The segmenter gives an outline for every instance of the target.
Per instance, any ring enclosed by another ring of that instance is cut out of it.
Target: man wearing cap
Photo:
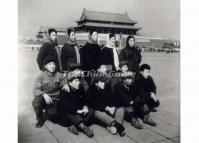
[[[124,115],[124,109],[122,108],[117,108],[115,105],[114,99],[112,94],[112,90],[110,86],[106,86],[106,78],[103,76],[96,76],[94,79],[93,84],[89,87],[88,94],[88,99],[89,104],[95,111],[95,119],[96,119],[105,124],[106,128],[110,133],[114,135],[114,134],[119,133],[120,136],[124,136],[125,132],[125,129],[123,125],[122,126]]]
[[[44,123],[43,110],[44,109],[48,108],[52,108],[55,105],[57,105],[57,101],[59,100],[59,96],[63,77],[62,78],[62,74],[56,71],[56,68],[55,61],[54,57],[48,56],[43,60],[44,71],[38,75],[38,76],[35,82],[33,91],[34,99],[32,103],[36,116],[37,121],[36,126],[38,128],[42,127]],[[54,109],[56,110],[56,108]],[[56,115],[56,111],[55,112]]]
[[[80,131],[87,135],[89,137],[93,137],[93,131],[87,126],[92,123],[91,122],[94,115],[94,111],[92,109],[88,108],[86,99],[84,89],[81,88],[80,83],[79,74],[78,76],[75,72],[71,72],[67,74],[67,77],[68,83],[70,90],[70,92],[62,90],[60,98],[60,106],[61,116],[69,120],[74,126],[72,130],[68,130],[77,135],[78,135],[78,131]]]
[[[145,123],[150,124],[148,125],[156,126],[156,123],[150,118],[145,119],[147,118],[145,117],[149,117],[150,111],[143,97],[144,97],[140,89],[134,83],[133,85],[132,75],[133,77],[132,72],[125,72],[121,74],[122,81],[117,82],[116,85],[114,87],[114,95],[116,99],[117,103],[118,106],[126,108],[125,109],[125,115],[126,113],[129,117],[131,121],[131,125],[138,129],[143,129],[143,126],[138,119],[138,117],[143,119]]]

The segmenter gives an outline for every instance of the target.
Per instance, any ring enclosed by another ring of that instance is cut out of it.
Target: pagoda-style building
[[[124,14],[118,13],[111,13],[103,12],[89,11],[84,8],[83,11],[83,12],[79,20],[75,21],[77,22],[77,26],[73,27],[77,32],[88,32],[91,30],[97,30],[98,33],[104,33],[104,34],[108,33],[113,32],[116,34],[124,34],[129,35],[134,34],[132,35],[137,35],[137,33],[141,28],[135,26],[136,23],[137,25],[137,22],[131,19],[126,12]]]

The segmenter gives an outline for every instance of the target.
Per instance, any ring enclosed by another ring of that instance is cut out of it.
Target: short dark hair
[[[109,35],[109,39],[112,39],[110,38],[115,37],[115,34],[114,33],[110,33]]]
[[[68,29],[67,30],[67,35],[68,33],[69,37],[71,32],[75,32],[75,29],[70,28]]]
[[[145,69],[150,70],[151,70],[151,69],[150,65],[146,64],[142,64],[140,67],[140,71],[144,71]]]
[[[53,32],[55,32],[57,35],[57,31],[53,28],[49,28],[51,29],[48,29],[48,33],[49,35]]]

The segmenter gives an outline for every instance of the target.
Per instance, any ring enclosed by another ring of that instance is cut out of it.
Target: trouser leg
[[[83,116],[84,123],[87,125],[91,125],[93,121],[94,115],[94,111],[91,107],[90,109],[89,107],[87,115]]]
[[[121,108],[116,108],[116,109],[114,117],[117,122],[121,124],[123,124],[124,116],[124,108],[120,107]]]
[[[69,113],[65,113],[65,115],[64,115],[68,120],[69,121],[74,125],[75,125],[77,128],[82,121],[83,123],[83,119],[80,115],[76,114]]]
[[[45,109],[46,105],[44,98],[40,96],[36,97],[35,97],[32,102],[32,105],[34,109],[36,116],[36,120],[39,121],[44,121],[43,113],[43,109]]]
[[[112,117],[105,112],[99,111],[95,111],[95,119],[96,119],[105,124],[106,125],[111,126],[111,125],[114,120]]]

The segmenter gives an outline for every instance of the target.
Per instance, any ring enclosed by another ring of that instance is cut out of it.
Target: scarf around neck
[[[72,46],[77,45],[76,39],[74,42],[72,39],[71,39],[67,32],[66,33],[66,39],[65,43],[69,44],[70,45],[74,45]]]
[[[116,47],[114,46],[116,45],[112,46],[111,47],[110,42],[107,42],[106,47],[112,49],[113,51],[114,61],[114,65],[116,69],[117,72],[120,68],[119,67],[119,59]]]

